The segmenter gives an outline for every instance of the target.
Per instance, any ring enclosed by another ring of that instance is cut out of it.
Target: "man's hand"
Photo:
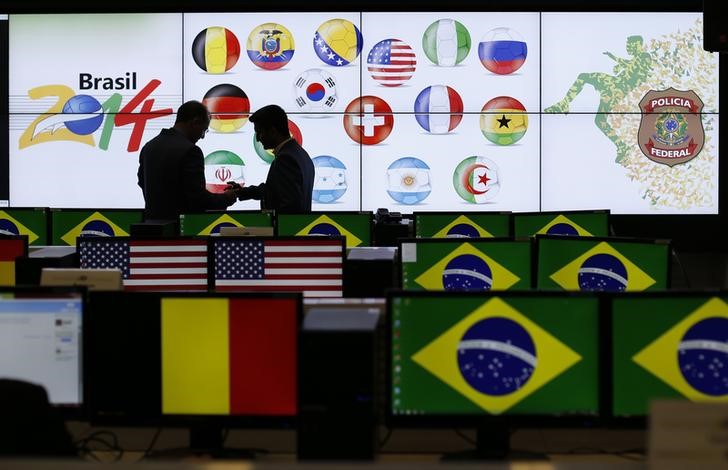
[[[237,191],[231,188],[226,188],[224,192],[223,193],[228,203],[228,205],[231,205],[236,202],[238,195]]]

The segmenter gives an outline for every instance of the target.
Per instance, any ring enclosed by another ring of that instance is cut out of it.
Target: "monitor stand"
[[[189,447],[156,451],[146,457],[152,459],[183,459],[187,458],[200,459],[223,459],[250,460],[255,459],[260,453],[266,453],[266,451],[261,449],[231,448],[224,447],[225,435],[225,428],[219,425],[205,423],[205,424],[198,423],[190,427],[190,443]]]
[[[478,425],[476,429],[476,448],[464,451],[443,454],[442,460],[447,461],[490,460],[504,461],[517,460],[548,460],[546,454],[534,452],[512,450],[510,447],[510,429],[507,420],[502,417],[488,418],[487,422]]]

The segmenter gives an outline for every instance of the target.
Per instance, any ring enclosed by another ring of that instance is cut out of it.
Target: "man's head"
[[[174,127],[183,133],[191,141],[195,143],[206,135],[210,122],[210,114],[205,105],[198,101],[188,101],[181,105],[178,109]]]
[[[256,134],[256,139],[262,144],[265,149],[273,149],[282,142],[290,137],[288,126],[288,119],[285,111],[280,107],[276,105],[269,105],[259,109],[248,118],[254,125],[254,130]]]

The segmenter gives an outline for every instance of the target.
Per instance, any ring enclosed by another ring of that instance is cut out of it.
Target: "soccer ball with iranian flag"
[[[222,193],[226,188],[228,182],[233,181],[243,186],[245,183],[243,168],[245,164],[241,158],[233,152],[225,150],[217,150],[206,156],[204,160],[205,172],[206,189],[211,192],[216,193]]]

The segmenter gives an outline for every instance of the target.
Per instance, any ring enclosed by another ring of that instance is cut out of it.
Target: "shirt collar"
[[[274,148],[273,153],[275,155],[277,155],[282,147],[294,138],[290,137],[289,138],[285,140],[278,145]]]

